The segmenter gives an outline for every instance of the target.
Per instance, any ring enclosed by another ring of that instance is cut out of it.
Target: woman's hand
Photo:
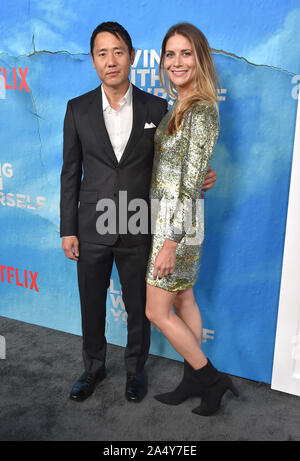
[[[155,260],[153,276],[154,280],[158,277],[160,279],[166,275],[173,274],[175,265],[176,256],[176,252],[177,242],[169,239],[166,239],[164,243]]]
[[[206,174],[202,187],[201,191],[207,191],[210,189],[215,185],[216,181],[216,171],[212,169],[209,167]]]

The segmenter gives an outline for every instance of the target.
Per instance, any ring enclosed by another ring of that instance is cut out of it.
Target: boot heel
[[[239,397],[239,392],[233,383],[231,381],[230,387],[229,385],[229,389],[235,397]]]

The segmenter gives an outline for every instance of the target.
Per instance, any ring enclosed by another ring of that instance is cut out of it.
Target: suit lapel
[[[110,141],[109,136],[105,124],[103,115],[101,86],[95,89],[95,94],[90,102],[89,113],[89,119],[90,123],[95,135],[98,142],[102,147],[105,154],[109,161],[115,165],[119,164],[118,163],[117,159]]]
[[[147,110],[146,99],[143,94],[143,91],[142,91],[133,85],[133,91],[132,95],[133,99],[133,117],[132,130],[128,141],[125,148],[122,156],[119,163],[121,165],[125,162],[130,155],[133,150],[135,145],[142,135],[144,128],[145,123],[147,116]]]

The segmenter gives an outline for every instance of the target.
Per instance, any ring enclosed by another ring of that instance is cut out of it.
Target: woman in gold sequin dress
[[[184,372],[182,380],[174,391],[154,397],[165,404],[176,405],[181,403],[191,396],[201,396],[201,405],[192,411],[201,415],[211,415],[218,410],[223,394],[229,389],[237,396],[237,392],[230,378],[224,374],[220,374],[201,350],[202,319],[193,292],[193,287],[197,280],[204,236],[204,220],[200,197],[200,193],[218,135],[219,131],[217,92],[218,81],[208,43],[202,32],[192,24],[182,23],[170,28],[163,41],[160,64],[160,76],[162,85],[172,97],[177,97],[173,106],[160,123],[155,133],[155,152],[150,193],[153,225],[153,237],[146,277],[147,287],[146,314],[149,320],[155,324],[184,359]]]

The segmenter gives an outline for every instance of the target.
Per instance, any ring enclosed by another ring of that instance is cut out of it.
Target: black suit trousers
[[[145,315],[146,293],[146,284],[145,279],[147,264],[150,248],[150,241],[145,244],[127,248],[119,236],[116,243],[111,246],[84,242],[80,241],[79,254],[79,259],[77,263],[77,269],[82,319],[83,355],[85,370],[90,373],[96,373],[106,361],[106,347],[105,326],[107,289],[109,288],[113,262],[115,261],[119,276],[122,289],[122,295],[127,315],[127,344],[125,350],[125,364],[128,373],[136,373],[142,370],[147,359],[150,345],[150,323]]]

